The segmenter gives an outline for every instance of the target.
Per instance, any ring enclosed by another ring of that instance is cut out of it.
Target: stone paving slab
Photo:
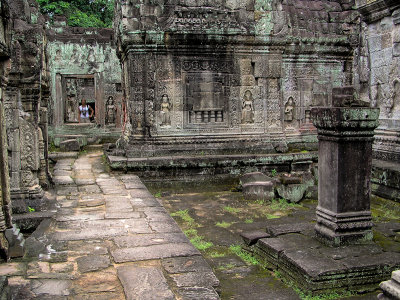
[[[137,175],[116,175],[107,173],[101,161],[101,153],[81,155],[78,159],[68,158],[58,159],[54,171],[55,175],[57,211],[48,228],[39,235],[35,233],[27,240],[30,257],[20,262],[0,265],[0,273],[9,276],[9,281],[18,299],[63,299],[97,299],[220,299],[214,288],[218,283],[211,269],[157,199],[148,191]]]
[[[126,299],[131,300],[141,299],[144,300],[175,299],[174,295],[171,291],[163,274],[160,268],[152,267],[138,267],[134,268],[127,266],[118,268],[118,275],[124,288]]]
[[[188,243],[187,237],[183,233],[179,232],[180,233],[154,234],[146,234],[126,236],[121,236],[114,238],[114,242],[118,248],[125,248],[142,247],[161,244],[180,243]]]
[[[113,258],[116,263],[120,263],[132,261],[152,260],[172,257],[187,256],[198,255],[201,253],[196,249],[189,243],[170,243],[157,245],[159,244],[144,247],[124,248],[117,249],[111,252]]]

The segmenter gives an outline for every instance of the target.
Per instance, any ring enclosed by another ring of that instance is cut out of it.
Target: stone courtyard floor
[[[315,219],[316,200],[304,200],[299,205],[277,200],[268,203],[258,200],[244,200],[242,193],[233,191],[236,186],[230,182],[222,184],[212,181],[201,184],[195,182],[189,183],[176,182],[174,183],[149,181],[146,185],[151,192],[162,200],[164,206],[172,215],[191,240],[200,250],[204,257],[212,268],[220,282],[219,292],[222,299],[297,299],[318,300],[327,299],[368,300],[377,299],[378,291],[370,293],[357,295],[337,295],[333,292],[320,297],[310,297],[285,285],[278,277],[280,276],[262,267],[262,263],[248,255],[239,247],[242,243],[241,233],[249,231],[266,231],[267,224],[285,224],[289,216],[300,224],[310,219]],[[400,204],[384,199],[373,197],[371,206],[373,215],[375,239],[384,251],[400,252],[400,235],[393,236],[382,234],[388,225],[395,226],[400,222]]]
[[[55,195],[56,207],[54,217],[42,223],[36,231],[26,240],[27,254],[23,259],[15,259],[7,263],[0,264],[0,275],[6,275],[12,290],[12,299],[178,299],[293,299],[334,299],[334,295],[324,298],[305,298],[286,285],[271,272],[261,267],[258,261],[246,254],[241,248],[240,232],[265,229],[266,220],[275,220],[290,214],[302,220],[314,214],[316,201],[307,200],[300,205],[292,205],[278,200],[268,204],[261,201],[244,201],[241,193],[229,191],[232,186],[224,186],[190,183],[176,183],[165,180],[161,183],[147,182],[146,187],[136,175],[109,172],[101,151],[83,152],[77,156],[59,158],[54,167]],[[399,222],[399,206],[392,208],[389,202],[375,202],[371,205],[375,221]],[[376,299],[377,292],[338,299]],[[395,240],[385,241],[385,247],[399,249],[400,242],[396,236]]]
[[[54,175],[57,211],[52,221],[44,222],[26,241],[28,251],[24,259],[16,260],[0,265],[0,274],[8,276],[9,284],[12,288],[12,299],[116,299],[219,299],[213,287],[219,284],[218,280],[199,252],[189,241],[175,222],[157,200],[151,195],[138,177],[134,175],[110,175],[105,166],[101,152],[82,153],[77,159],[69,158],[59,159],[54,168]]]

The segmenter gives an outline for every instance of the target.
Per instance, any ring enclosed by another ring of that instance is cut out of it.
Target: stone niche
[[[116,19],[115,34],[118,54],[121,60],[123,72],[122,86],[126,94],[127,119],[124,134],[117,143],[114,155],[133,157],[177,153],[263,153],[284,152],[292,148],[315,149],[317,144],[315,129],[310,120],[311,106],[331,104],[330,89],[352,82],[352,54],[358,40],[353,37],[357,34],[358,12],[335,1],[215,1],[206,7],[191,1],[179,1],[179,5],[168,1],[158,1],[158,5],[132,1],[116,1]]]

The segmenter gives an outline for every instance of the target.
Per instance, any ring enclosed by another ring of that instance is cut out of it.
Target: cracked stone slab
[[[162,266],[168,273],[173,274],[192,272],[210,272],[211,268],[202,256],[191,256],[189,257],[177,257],[165,259],[162,260]]]
[[[137,299],[146,300],[156,300],[160,299],[171,300],[175,299],[174,295],[170,289],[164,276],[159,268],[155,267],[146,267],[124,266],[117,269],[119,279],[120,279],[124,289],[126,299],[131,300]]]
[[[75,177],[75,182],[78,186],[85,185],[91,185],[96,183],[95,179],[93,178],[79,178]]]
[[[80,230],[96,230],[100,231],[104,230],[113,229],[127,230],[127,232],[138,233],[145,233],[149,233],[150,228],[145,220],[141,219],[105,219],[103,220],[98,220],[76,221],[58,222],[57,226],[58,228]]]
[[[194,287],[192,286],[201,287],[216,287],[219,285],[219,281],[212,271],[208,271],[198,272],[200,271],[177,274],[172,274],[168,276],[172,277],[178,287]]]
[[[145,189],[147,190],[146,186],[141,182],[124,182],[125,188],[128,189]]]
[[[101,191],[106,195],[127,195],[127,191],[123,188],[116,187],[112,187],[106,188],[102,186],[100,186]]]
[[[153,197],[149,197],[147,198],[132,198],[130,201],[133,207],[158,207],[162,205]]]
[[[101,199],[96,199],[98,200],[83,200],[79,201],[78,205],[81,207],[96,207],[100,206],[105,205],[105,200]]]
[[[146,189],[132,189],[134,190],[129,190],[129,192],[132,198],[151,198],[155,200],[154,196]]]
[[[181,232],[181,230],[173,219],[171,218],[169,221],[165,220],[161,222],[149,222],[149,224],[152,230],[158,233],[168,233]]]
[[[73,288],[75,293],[81,294],[86,293],[86,294],[99,293],[109,293],[122,292],[122,288],[118,278],[116,270],[112,268],[108,268],[100,271],[82,274],[78,279],[73,282]]]
[[[63,241],[85,240],[92,239],[99,239],[113,237],[121,235],[126,235],[130,233],[151,233],[151,230],[149,228],[145,228],[133,229],[129,230],[124,228],[105,228],[101,230],[94,228],[89,229],[70,231],[57,232],[52,234],[52,238],[56,240]]]
[[[129,175],[121,175],[119,178],[124,182],[129,182],[140,183],[142,182],[138,175],[127,174]]]
[[[146,218],[150,221],[156,221],[160,222],[161,221],[165,221],[169,222],[171,220],[171,216],[165,211],[163,212],[148,212],[144,214],[146,214]]]
[[[85,273],[89,272],[96,271],[109,267],[111,263],[109,257],[104,255],[91,255],[89,256],[80,257],[75,261],[77,261],[78,269],[81,273]]]
[[[178,291],[181,296],[186,300],[196,300],[200,299],[205,300],[217,300],[221,298],[219,296],[213,288],[200,287],[194,286],[196,287],[184,287],[179,289]]]
[[[53,180],[56,185],[72,185],[74,184],[74,180],[69,176],[54,176]]]
[[[75,186],[61,186],[63,187],[58,187],[57,191],[57,195],[61,196],[63,195],[67,196],[68,195],[78,195],[78,188]]]
[[[53,173],[53,174],[55,177],[60,176],[72,176],[73,172],[71,171],[65,170],[59,169],[61,170],[55,170]]]
[[[104,213],[99,213],[95,214],[83,214],[65,215],[58,215],[55,219],[59,222],[76,221],[93,220],[100,220],[104,219]]]
[[[25,273],[24,268],[25,268],[23,263],[3,263],[1,264],[0,265],[0,276],[19,276],[24,274]]]
[[[96,194],[101,192],[100,187],[99,189],[98,185],[92,184],[94,185],[86,185],[78,186],[78,191],[82,193],[86,193],[89,194],[91,193]]]
[[[125,248],[116,249],[111,253],[116,263],[120,263],[132,261],[137,261],[157,259],[168,258],[172,257],[185,256],[189,256],[198,255],[201,253],[196,249],[189,243],[171,243],[167,244],[153,245],[145,247]]]
[[[126,211],[107,211],[105,215],[105,218],[108,219],[135,219],[144,218],[144,217],[140,212]],[[133,208],[129,209],[132,210],[132,209]]]
[[[42,279],[38,280],[32,280],[31,285],[32,292],[36,294],[37,295],[42,295],[44,294],[58,296],[68,296],[70,293],[71,281],[67,280],[45,279]]]
[[[121,236],[114,238],[115,244],[120,248],[127,248],[142,247],[161,244],[176,243],[188,243],[187,237],[182,233],[175,233],[171,234],[146,234],[127,236]]]
[[[94,255],[96,255],[100,256],[108,254],[108,250],[103,241],[98,241],[94,242],[90,241],[69,241],[68,243],[68,247],[69,255],[72,256]]]

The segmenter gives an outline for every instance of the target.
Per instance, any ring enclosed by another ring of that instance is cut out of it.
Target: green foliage
[[[267,219],[277,219],[281,217],[276,215],[270,214],[266,214]]]
[[[282,199],[274,199],[271,201],[270,208],[273,210],[285,210],[298,207],[302,207],[301,206],[300,204],[292,203],[288,202],[286,199],[280,198]]]
[[[203,236],[200,236],[195,228],[200,226],[195,221],[189,214],[188,210],[180,210],[170,214],[173,217],[179,217],[184,222],[183,227],[184,229],[185,227],[184,233],[189,239],[190,241],[193,245],[195,247],[199,250],[203,251],[213,246],[213,244],[214,243],[205,241]]]
[[[196,229],[190,228],[192,229],[185,230],[184,232],[185,234],[189,239],[193,246],[197,248],[199,250],[203,251],[213,246],[213,244],[214,243],[205,241],[203,236],[198,235],[198,233]]]
[[[154,197],[159,198],[161,198],[161,192],[158,192],[154,194]]]
[[[199,250],[203,251],[213,246],[213,244],[214,243],[205,241],[203,236],[196,236],[191,239],[190,240],[190,241],[193,245],[195,247]]]
[[[221,221],[223,222],[218,222],[215,224],[217,227],[226,228],[230,227],[233,223],[234,225],[234,222],[229,222]]]
[[[236,208],[228,206],[225,206],[223,209],[228,212],[234,214],[238,213],[242,210],[240,208]]]
[[[214,252],[209,253],[209,257],[214,258],[221,258],[227,256],[223,253],[222,253],[214,251]]]
[[[194,219],[190,216],[188,211],[187,209],[185,210],[180,210],[174,213],[169,214],[173,217],[180,217],[183,221],[187,223],[187,226],[192,227],[195,223]]]
[[[252,256],[248,253],[242,250],[241,246],[239,245],[231,245],[229,249],[235,254],[240,257],[243,261],[249,264],[255,265],[259,265],[260,263],[256,258]]]
[[[231,263],[227,263],[229,264],[222,265],[217,268],[217,270],[221,271],[228,270],[235,268],[235,265]]]
[[[35,212],[35,209],[31,207],[28,206],[28,211],[31,212]]]
[[[276,169],[272,169],[271,171],[271,175],[274,177],[277,176],[277,170]]]
[[[247,224],[251,224],[255,221],[251,218],[250,219],[246,219],[245,222]]]
[[[69,26],[82,27],[111,27],[114,13],[114,0],[71,0],[67,1],[57,0],[36,0],[39,4],[41,12],[47,15],[52,19],[57,15],[62,15],[67,17],[67,22]]]

